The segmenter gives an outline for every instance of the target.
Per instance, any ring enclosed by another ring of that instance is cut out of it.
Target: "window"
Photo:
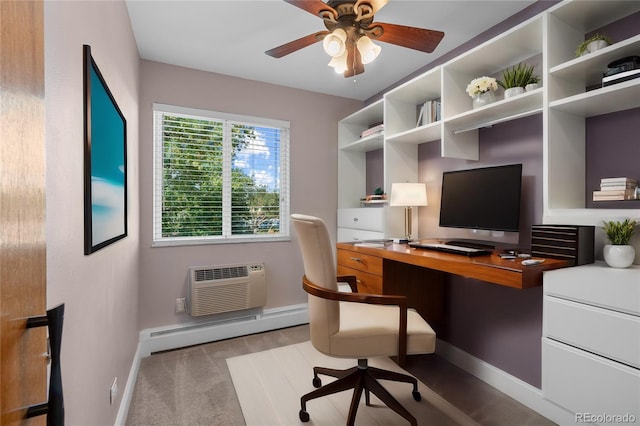
[[[289,238],[289,122],[250,117],[158,104],[154,104],[154,186],[153,239],[154,245],[188,244],[212,242],[236,242],[284,239]]]

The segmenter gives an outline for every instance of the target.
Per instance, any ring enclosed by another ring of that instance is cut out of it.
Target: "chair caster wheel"
[[[413,390],[412,395],[415,401],[420,401],[421,399],[421,395],[419,391],[414,391]]]
[[[309,413],[304,410],[301,409],[299,412],[299,417],[302,422],[309,422],[310,418]]]
[[[322,380],[318,377],[314,377],[312,383],[315,388],[320,388],[322,384],[321,381]]]

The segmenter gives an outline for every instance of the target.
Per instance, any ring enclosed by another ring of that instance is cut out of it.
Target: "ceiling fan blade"
[[[336,10],[324,2],[320,0],[283,0],[290,4],[306,11],[316,16],[320,17],[320,13],[323,11],[330,11],[333,15],[334,19],[338,19],[338,14]]]
[[[319,31],[282,45],[269,50],[264,53],[275,58],[280,58],[303,48],[311,45],[323,39],[326,34],[330,33],[327,31]]]
[[[371,25],[370,30],[380,26],[383,30],[382,35],[374,38],[376,40],[401,46],[429,53],[433,52],[444,36],[444,32],[419,28],[393,24],[376,22]]]
[[[351,43],[348,47],[347,62],[347,70],[343,74],[345,78],[351,77],[365,72],[364,66],[362,63],[361,56],[359,51],[356,47],[355,43]]]

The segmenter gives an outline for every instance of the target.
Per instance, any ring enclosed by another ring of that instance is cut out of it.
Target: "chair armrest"
[[[330,300],[361,303],[398,306],[400,310],[399,321],[398,364],[403,367],[406,361],[407,343],[407,297],[398,295],[382,295],[362,293],[347,293],[330,290],[319,286],[309,281],[305,275],[303,278],[303,289],[308,293],[314,296]]]
[[[353,275],[347,275],[343,276],[339,276],[337,277],[337,281],[342,282],[346,282],[348,283],[350,287],[352,292],[356,293],[358,292],[357,285],[357,277]]]

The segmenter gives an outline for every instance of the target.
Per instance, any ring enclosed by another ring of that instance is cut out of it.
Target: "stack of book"
[[[417,127],[435,122],[441,120],[441,101],[438,99],[434,100],[428,100],[422,105],[420,105],[420,110],[418,114]]]
[[[361,132],[361,138],[364,138],[370,136],[382,134],[384,131],[384,124],[382,123],[369,128]]]
[[[600,187],[600,191],[593,191],[593,201],[604,201],[627,200],[631,200],[636,199],[636,197],[638,182],[636,178],[620,177],[615,178],[605,178],[601,179]]]

